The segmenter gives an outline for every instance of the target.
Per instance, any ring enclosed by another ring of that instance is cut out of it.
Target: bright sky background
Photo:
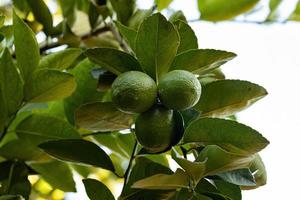
[[[248,109],[238,114],[239,121],[252,127],[262,133],[271,143],[261,154],[266,166],[268,174],[268,184],[255,190],[247,191],[243,191],[243,200],[259,200],[270,199],[274,200],[285,199],[294,199],[299,196],[299,185],[300,175],[298,172],[300,168],[300,121],[299,117],[300,109],[300,76],[300,53],[299,49],[300,45],[300,23],[294,23],[290,22],[286,24],[262,25],[231,22],[225,22],[216,24],[205,22],[197,22],[191,24],[197,35],[200,48],[212,48],[230,51],[237,53],[238,57],[226,64],[222,68],[228,79],[238,79],[247,80],[264,86],[268,91],[269,95]],[[195,0],[177,0],[170,6],[176,10],[180,9],[184,11],[186,15],[189,19],[196,19],[199,15]],[[291,0],[286,0],[281,8],[282,16],[286,16],[289,11],[294,8],[295,1]],[[146,8],[152,5],[152,0],[140,0],[140,6]],[[259,19],[263,16],[255,16]]]

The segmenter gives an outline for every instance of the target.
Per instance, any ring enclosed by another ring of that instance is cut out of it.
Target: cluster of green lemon
[[[183,122],[182,118],[177,111],[191,108],[198,102],[201,94],[201,87],[200,83],[194,74],[184,70],[175,70],[167,73],[158,80],[158,84],[148,75],[142,72],[136,71],[130,71],[122,74],[112,83],[112,100],[115,105],[120,111],[128,113],[140,113],[137,118],[135,124],[135,132],[138,142],[148,151],[152,153],[162,152],[177,144],[183,136]]]

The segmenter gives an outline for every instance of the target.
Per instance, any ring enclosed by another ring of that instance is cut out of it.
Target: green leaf
[[[181,190],[175,193],[177,194],[170,199],[173,200],[181,200],[185,199],[192,200],[214,200],[210,198],[201,194],[199,194],[195,192],[189,191],[190,190],[183,188],[185,189],[181,189]]]
[[[23,200],[24,198],[20,195],[2,195],[1,197],[0,195],[0,200]]]
[[[169,21],[173,23],[177,21],[178,20],[180,20],[187,23],[187,20],[184,14],[184,13],[180,10],[175,12],[170,16]]]
[[[257,131],[243,124],[239,123],[235,121],[228,120],[215,118],[202,118],[192,122],[187,128],[184,135],[183,140],[186,143],[197,143],[207,145],[217,145],[225,149],[230,151],[242,153],[247,155],[255,153],[265,148],[270,142],[265,138]]]
[[[30,81],[25,89],[25,100],[29,101],[33,103],[53,101],[62,99],[71,95],[76,87],[76,83],[74,77],[70,74],[56,70],[50,69],[40,69],[35,72],[30,80]]]
[[[47,35],[50,35],[52,31],[53,27],[53,22],[51,13],[46,4],[43,0],[26,0],[31,9],[31,10],[33,13],[35,20],[39,22],[43,25],[43,29]]]
[[[254,189],[264,185],[267,183],[267,174],[264,163],[263,162],[259,154],[255,154],[255,158],[253,160],[249,169],[253,173],[256,184],[255,186],[243,186],[240,188],[245,189]]]
[[[50,184],[54,188],[56,188],[66,192],[76,192],[75,183],[73,179],[73,175],[71,170],[69,166],[65,163],[55,160],[53,160],[49,162],[39,163],[32,163],[31,162],[30,167],[40,174],[44,180]]]
[[[177,20],[174,24],[180,36],[180,44],[177,51],[177,54],[179,54],[185,51],[193,49],[198,49],[198,40],[193,30],[186,22],[179,20]]]
[[[84,184],[85,188],[87,194],[90,199],[91,200],[101,200],[103,199],[108,200],[113,200],[115,199],[113,195],[109,189],[108,190],[107,186],[100,182],[94,179],[86,179],[82,180]]]
[[[190,50],[177,55],[174,60],[172,64],[172,66],[170,70],[175,70],[180,69],[185,70],[199,74],[204,74],[215,69],[236,57],[236,54],[235,54],[231,52],[224,51],[211,49],[196,49],[194,50]]]
[[[4,97],[3,99],[3,94],[1,90],[1,86],[0,89],[0,138],[2,138],[3,134],[5,134],[4,132],[6,124],[7,118],[8,118],[7,113],[7,106],[5,104]]]
[[[64,99],[64,108],[66,116],[68,120],[71,124],[75,124],[75,120],[74,115],[76,109],[83,104],[84,104],[92,102],[101,101],[105,93],[101,93],[97,91],[98,80],[94,78],[93,77],[91,71],[96,68],[96,64],[92,63],[87,59],[86,59],[81,62],[73,69],[71,71],[75,78],[77,87],[75,91],[68,98]]]
[[[17,125],[16,130],[17,135],[20,139],[29,143],[36,147],[39,144],[50,140],[67,139],[79,138],[79,133],[69,124],[63,120],[43,114],[32,114]]]
[[[269,10],[270,10],[268,15],[266,19],[266,21],[271,21],[277,19],[277,14],[278,16],[277,10],[280,5],[282,2],[282,0],[270,0],[269,3]]]
[[[139,28],[141,24],[145,19],[151,15],[153,11],[151,10],[153,9],[137,9],[135,12],[130,18],[128,22],[128,26],[133,29],[137,31]]]
[[[240,187],[237,185],[232,184],[221,180],[214,180],[214,183],[219,191],[221,191],[219,192],[227,197],[228,197],[232,200],[242,200],[242,196]]]
[[[94,135],[93,138],[95,141],[97,143],[108,148],[119,156],[126,159],[130,159],[131,153],[132,153],[135,140],[135,137],[133,133],[124,134],[117,132],[113,132],[115,133],[110,133]]]
[[[133,184],[131,188],[142,189],[146,189],[165,190],[172,190],[180,188],[188,188],[189,186],[189,178],[187,174],[182,170],[181,169],[177,169],[175,173],[171,175],[165,174],[157,174],[138,181]]]
[[[247,156],[229,152],[224,150],[221,148],[215,145],[208,145],[201,151],[196,160],[196,162],[202,162],[206,161],[206,164],[205,175],[214,175],[223,172],[239,169],[246,168],[250,166],[251,162],[254,158],[254,156]]]
[[[52,68],[60,70],[64,70],[70,67],[75,60],[80,56],[82,52],[80,49],[74,48],[69,48],[58,52],[52,53],[46,56],[41,59],[39,64],[39,68]]]
[[[120,130],[129,129],[130,127],[133,123],[133,116],[122,112],[120,111],[110,102],[100,103],[102,102],[95,102],[97,103],[86,104],[82,106],[77,110],[75,114],[75,118],[76,124],[80,127],[88,130],[101,131],[105,132],[106,131],[115,131]]]
[[[195,120],[200,118],[201,114],[201,113],[196,110],[192,108],[187,110],[181,111],[180,112],[180,113],[184,121],[184,124],[185,128],[188,127],[189,124]]]
[[[13,15],[14,37],[14,42],[16,51],[17,63],[18,67],[19,67],[24,79],[25,83],[25,85],[31,75],[38,66],[40,58],[39,46],[35,37],[35,35],[28,25],[21,20],[16,14],[14,11]]]
[[[22,162],[18,162],[6,161],[1,163],[0,164],[0,180],[1,184],[0,191],[0,196],[7,194],[14,195],[22,195],[25,199],[29,199],[29,197],[31,189],[31,185],[27,177],[29,172],[27,166]]]
[[[235,17],[252,9],[259,1],[260,0],[233,0],[235,1],[229,0],[225,0],[227,1],[221,0],[198,0],[198,8],[201,14],[201,18],[202,20],[215,21],[220,21],[230,19]]]
[[[109,170],[114,171],[114,167],[109,157],[100,147],[93,143],[85,140],[77,139],[70,139],[68,140],[62,140],[50,141],[39,145],[40,148],[50,155],[61,160],[91,165],[105,169]]]
[[[128,21],[131,16],[132,15],[135,8],[135,0],[110,0],[110,2],[114,10],[116,11],[118,20],[122,23],[125,24],[127,24]]]
[[[221,80],[213,82],[207,84],[202,87],[202,92],[201,97],[198,103],[193,107],[200,112],[202,117],[224,117],[232,115],[240,111],[245,109],[254,103],[262,98],[267,95],[267,91],[262,87],[256,84],[247,81],[235,80]]]
[[[248,169],[237,169],[239,170],[235,170],[218,174],[216,175],[218,176],[225,181],[236,185],[245,186],[255,186],[256,184],[255,179],[250,170]]]
[[[5,16],[1,14],[0,15],[0,28],[4,25],[5,21]]]
[[[135,164],[132,169],[130,174],[128,180],[123,188],[120,199],[130,199],[130,197],[136,197],[142,194],[144,198],[148,196],[145,196],[146,192],[148,191],[144,190],[139,190],[131,188],[132,185],[137,181],[145,178],[159,173],[164,174],[168,174],[170,175],[174,173],[168,168],[164,166],[154,162],[146,158],[142,157],[137,157],[135,160]],[[154,195],[160,195],[158,191],[154,193],[156,194]],[[160,192],[165,193],[165,190]],[[151,200],[151,198],[147,199],[144,200]],[[133,198],[131,199],[135,199],[137,198]]]
[[[137,31],[131,28],[124,25],[117,21],[116,23],[116,27],[117,26],[119,31],[123,37],[126,42],[128,43],[132,50],[135,50],[135,44],[137,33]]]
[[[197,185],[200,180],[204,177],[205,171],[205,165],[206,161],[202,162],[193,162],[183,158],[178,157],[178,155],[176,155],[176,152],[172,150],[172,154],[171,154],[173,159],[177,162],[177,164],[181,166],[193,181],[193,184],[196,185]]]
[[[289,20],[294,21],[300,21],[300,2],[299,0],[292,14],[290,15]]]
[[[166,8],[171,4],[173,0],[155,0],[155,2],[157,6],[158,11],[160,11]]]
[[[141,64],[144,71],[154,79],[157,81],[161,75],[168,72],[170,68],[172,62],[176,54],[180,39],[178,33],[173,25],[161,14],[157,13],[148,18],[144,20],[139,29],[137,34],[136,43],[136,55]]]
[[[88,49],[85,53],[86,56],[93,62],[94,62],[104,68],[117,75],[127,71],[136,70],[141,71],[140,65],[138,61],[132,56],[131,55],[121,51],[115,49],[105,48],[96,48],[92,49]]]
[[[14,64],[11,56],[8,50],[9,49],[5,49],[0,57],[0,82],[1,92],[3,96],[3,101],[5,102],[1,102],[6,106],[8,116],[10,116],[14,114],[20,106],[22,102],[23,98],[23,84],[22,79],[20,75],[17,70],[16,66]]]

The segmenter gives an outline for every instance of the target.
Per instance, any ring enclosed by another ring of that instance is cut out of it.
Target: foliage
[[[243,124],[236,122],[232,116],[245,109],[268,94],[262,86],[247,81],[226,79],[219,67],[237,56],[235,53],[222,50],[208,49],[199,49],[196,35],[181,11],[174,11],[166,17],[160,12],[172,5],[172,0],[155,0],[155,6],[146,10],[137,8],[135,0],[55,0],[57,8],[55,12],[45,0],[12,0],[13,4],[1,7],[0,22],[0,193],[0,199],[33,199],[38,196],[47,198],[57,191],[72,192],[76,191],[74,174],[81,176],[88,196],[91,200],[104,199],[114,199],[111,185],[111,181],[123,181],[124,185],[119,199],[127,200],[134,199],[194,199],[213,200],[218,199],[241,200],[241,189],[253,189],[266,184],[266,171],[262,160],[258,153],[270,143],[257,131]],[[184,131],[182,140],[171,149],[159,154],[149,154],[136,140],[134,123],[138,115],[120,112],[114,105],[111,98],[111,86],[116,77],[123,73],[132,70],[145,72],[157,82],[166,73],[173,70],[185,70],[195,74],[202,85],[202,94],[198,103],[190,109],[175,113],[184,120]],[[201,20],[216,21],[233,20],[240,15],[252,11],[259,4],[259,0],[197,0]],[[277,11],[282,1],[270,0],[270,12],[265,22],[277,21]],[[299,2],[289,19],[299,21]],[[171,157],[178,164],[178,168],[174,173],[170,168],[168,161]],[[39,187],[43,184],[50,188],[48,192],[41,192]],[[98,180],[88,178],[89,175],[99,176]],[[108,179],[103,178],[106,173]]]

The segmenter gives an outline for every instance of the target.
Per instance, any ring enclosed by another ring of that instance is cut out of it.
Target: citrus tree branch
[[[137,149],[138,144],[136,139],[134,145],[134,146],[132,151],[128,166],[125,172],[124,177],[124,182],[123,187],[125,186],[128,180],[129,174],[132,166],[133,160],[134,160]]]

